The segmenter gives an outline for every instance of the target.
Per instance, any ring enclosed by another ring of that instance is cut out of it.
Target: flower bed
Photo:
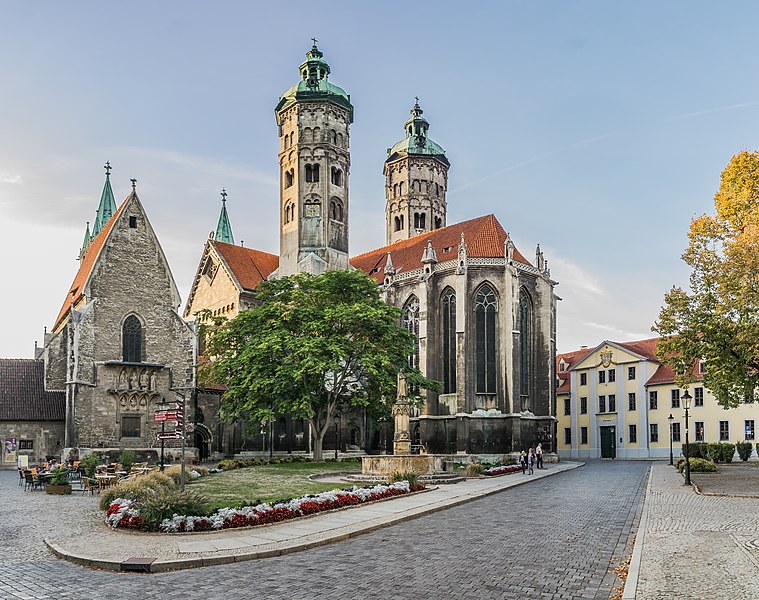
[[[521,466],[514,464],[516,465],[505,465],[492,467],[484,471],[483,474],[487,476],[495,476],[502,475],[514,472],[521,471]]]
[[[246,506],[238,509],[230,508],[220,509],[210,516],[193,516],[175,515],[169,519],[165,519],[160,523],[159,530],[165,532],[207,531],[250,526],[272,523],[329,510],[350,506],[406,494],[423,489],[421,485],[411,486],[407,480],[396,483],[329,491],[273,504],[264,503],[256,506]],[[144,529],[145,525],[140,515],[138,502],[132,500],[116,498],[106,511],[105,523],[114,528],[121,527]]]

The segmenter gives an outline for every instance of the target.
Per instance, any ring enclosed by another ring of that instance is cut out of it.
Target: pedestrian
[[[544,468],[543,463],[543,453],[542,444],[540,443],[539,442],[535,450],[537,464],[537,468],[539,469],[543,469]]]
[[[530,447],[529,452],[527,457],[528,473],[530,474],[534,474],[533,465],[534,467],[535,457],[534,450]]]
[[[519,457],[519,464],[521,468],[523,476],[525,474],[527,466],[527,456],[524,450],[522,450]]]

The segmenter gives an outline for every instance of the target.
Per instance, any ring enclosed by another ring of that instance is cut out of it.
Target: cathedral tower
[[[280,168],[280,258],[277,276],[286,276],[301,272],[320,273],[328,269],[348,269],[348,177],[350,165],[349,140],[349,128],[353,120],[353,107],[346,92],[328,81],[330,69],[315,41],[300,68],[301,81],[283,94],[275,108],[280,140],[279,164]]]
[[[428,138],[429,123],[424,117],[417,99],[411,111],[411,117],[405,124],[406,137],[389,149],[384,168],[386,179],[386,243],[390,244],[446,226],[446,197],[448,170],[450,166],[443,148]]]

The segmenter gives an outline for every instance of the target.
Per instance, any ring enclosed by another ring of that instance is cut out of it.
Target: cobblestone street
[[[44,547],[41,540],[51,531],[69,530],[74,536],[79,528],[99,527],[95,497],[51,497],[16,486],[16,472],[0,472],[0,535],[5,553],[0,569],[0,598],[120,598],[442,598],[608,598],[614,588],[622,586],[612,571],[630,552],[630,535],[640,511],[649,462],[591,462],[580,468],[506,490],[479,500],[341,542],[281,557],[177,572],[147,575],[121,574],[89,570],[55,559]]]

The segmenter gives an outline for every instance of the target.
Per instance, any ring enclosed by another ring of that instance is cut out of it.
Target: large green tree
[[[726,408],[736,406],[742,401],[753,400],[759,383],[759,153],[744,151],[732,157],[722,174],[719,191],[715,195],[715,213],[694,218],[690,226],[688,246],[682,258],[691,267],[690,290],[673,287],[667,294],[654,330],[662,336],[657,352],[660,358],[675,368],[678,384],[685,387],[694,379],[696,361],[705,360],[704,385],[712,391],[720,404]]]
[[[352,408],[365,407],[374,412],[384,412],[386,399],[395,399],[398,371],[404,370],[410,389],[436,389],[437,385],[407,364],[415,343],[414,335],[399,325],[400,311],[384,303],[380,298],[377,283],[359,271],[336,270],[317,276],[302,274],[264,282],[256,289],[256,305],[208,332],[206,354],[212,358],[201,370],[204,381],[224,384],[228,387],[222,399],[222,416],[229,421],[248,420],[261,423],[270,422],[278,414],[307,419],[311,426],[312,446],[315,460],[322,460],[323,440],[334,416]]]

